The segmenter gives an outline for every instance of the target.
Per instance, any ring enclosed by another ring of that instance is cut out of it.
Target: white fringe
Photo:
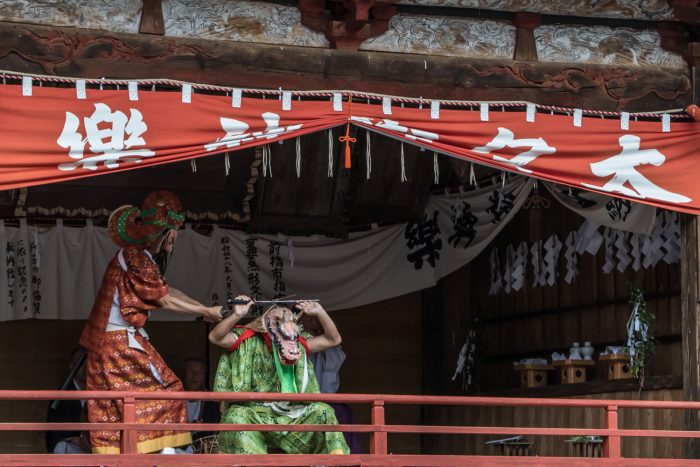
[[[224,158],[225,172],[226,176],[228,176],[230,171],[230,157],[228,153],[226,153]]]
[[[332,130],[328,130],[328,178],[332,178],[334,174],[334,167],[333,169],[334,162],[334,158],[333,143],[334,145]]]
[[[433,159],[434,179],[434,184],[437,185],[439,184],[439,171],[438,156],[437,152],[433,152]]]
[[[297,178],[300,178],[301,168],[301,152],[300,141],[300,137],[296,137],[296,170]]]
[[[196,161],[195,159],[191,159],[191,169],[193,173],[196,173],[197,171]]]
[[[371,169],[372,165],[371,156],[371,140],[370,136],[371,132],[369,130],[367,131],[366,132],[366,179],[369,180],[371,175]]]
[[[470,163],[470,170],[469,181],[470,185],[475,186],[473,187],[478,188],[478,185],[474,169],[474,163]]]
[[[269,176],[272,177],[271,162],[271,150],[269,144],[264,144],[262,151],[263,175],[265,177],[267,177],[269,172]]]
[[[405,170],[405,161],[404,144],[405,143],[401,142],[401,148],[400,152],[401,162],[401,181],[402,183],[407,181]]]

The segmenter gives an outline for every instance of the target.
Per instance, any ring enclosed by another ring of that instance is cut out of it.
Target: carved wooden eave
[[[299,0],[298,5],[302,18],[302,24],[325,35],[335,49],[356,50],[366,40],[387,31],[391,19],[396,13],[395,3],[399,0],[333,0],[330,10],[326,10],[326,0]]]
[[[427,98],[491,100],[527,100],[539,103],[575,107],[637,111],[684,107],[690,103],[690,80],[687,70],[655,67],[593,65],[589,64],[528,62],[394,53],[378,53],[202,40],[52,27],[0,22],[0,69],[75,77],[166,78],[230,86],[296,89],[350,89],[397,95],[420,96]]]

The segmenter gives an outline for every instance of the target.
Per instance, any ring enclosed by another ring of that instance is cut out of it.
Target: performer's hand
[[[244,317],[249,311],[254,302],[250,297],[244,295],[240,295],[234,298],[238,300],[248,301],[246,304],[238,305],[234,305],[233,310],[233,314],[239,318]]]
[[[325,311],[322,306],[317,302],[303,301],[296,304],[296,306],[302,313],[313,317],[317,316],[321,313],[324,313]]]
[[[215,306],[211,307],[206,307],[206,311],[203,315],[204,321],[215,324],[222,320],[221,309],[222,311],[222,306]]]

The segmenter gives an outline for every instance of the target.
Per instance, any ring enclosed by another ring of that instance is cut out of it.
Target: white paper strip
[[[392,114],[391,105],[391,98],[387,97],[383,97],[382,102],[382,109],[384,114],[386,115],[390,115]]]
[[[438,101],[431,101],[431,119],[439,119],[440,113],[440,102]]]
[[[576,245],[578,241],[578,233],[575,231],[571,231],[568,235],[565,241],[566,250],[565,251],[564,256],[566,263],[566,273],[564,279],[567,284],[571,284],[579,274],[578,263],[578,257],[576,249]]]
[[[620,118],[620,128],[623,130],[629,130],[629,124],[630,114],[627,112],[622,112]]]
[[[32,96],[32,77],[28,76],[24,76],[22,79],[22,95],[25,96]]]
[[[512,267],[511,278],[511,286],[514,291],[518,291],[522,289],[525,284],[526,270],[528,251],[527,243],[523,241],[517,248],[513,250],[512,262],[511,267]]]
[[[342,94],[340,93],[333,93],[333,110],[337,112],[343,111],[342,110]]]
[[[609,274],[614,269],[615,265],[613,244],[614,234],[614,230],[608,227],[606,227],[603,234],[605,246],[605,262],[602,269],[605,274]]]
[[[597,222],[586,219],[577,232],[578,236],[576,246],[576,250],[579,255],[585,252],[595,256],[603,243],[603,237],[598,230],[600,226]]]
[[[543,262],[545,266],[545,272],[546,282],[548,286],[552,286],[555,284],[558,274],[557,268],[560,251],[563,245],[556,235],[551,235],[543,244],[544,253],[543,258]]]
[[[619,272],[624,272],[629,265],[631,264],[632,260],[631,256],[629,254],[630,249],[628,239],[627,240],[628,233],[623,231],[615,231],[615,239],[614,243],[615,245],[616,251],[615,255],[617,260],[617,267],[616,267]]]
[[[76,83],[76,94],[78,99],[86,99],[86,81],[84,80],[77,80]]]
[[[185,103],[191,103],[192,93],[192,85],[188,83],[182,85],[182,102]]]
[[[514,251],[512,245],[508,245],[506,248],[505,262],[503,270],[503,289],[506,294],[511,293],[512,289],[512,266]]]
[[[128,84],[128,88],[129,100],[132,101],[138,101],[139,97],[138,96],[138,83],[134,81],[129,81]]]
[[[573,118],[573,125],[576,127],[581,127],[582,123],[582,109],[574,109]]]
[[[529,122],[534,122],[535,120],[536,108],[535,104],[529,103],[528,103],[526,107],[526,121]]]
[[[491,278],[489,290],[488,295],[495,295],[501,290],[503,283],[502,277],[500,269],[500,263],[498,251],[498,247],[493,247],[491,251],[489,259],[490,265]]]
[[[680,258],[680,230],[678,220],[678,213],[666,211],[663,213],[664,217],[664,233],[663,235],[666,240],[664,243],[664,249],[666,252],[663,257],[663,261],[668,264],[673,264],[679,262]]]
[[[655,267],[661,259],[665,256],[665,252],[663,248],[665,243],[664,230],[665,230],[664,221],[664,217],[662,213],[657,214],[655,225],[650,236],[651,245],[650,246],[650,263],[651,267]]]
[[[534,242],[530,248],[530,254],[532,269],[532,287],[542,286],[546,286],[545,268],[542,257],[542,241],[540,240]]]
[[[641,235],[632,232],[629,239],[630,249],[630,255],[632,259],[632,270],[637,271],[642,267],[642,262],[641,243],[640,239]]]
[[[234,88],[232,91],[232,107],[235,108],[240,108],[242,104],[242,90],[239,88]]]
[[[484,102],[483,102],[481,103],[480,104],[480,120],[483,121],[489,121],[489,104]]]
[[[287,111],[291,110],[292,93],[289,91],[284,91],[282,94],[282,110]]]
[[[662,132],[670,132],[671,130],[670,119],[670,115],[668,114],[663,114],[662,117]]]

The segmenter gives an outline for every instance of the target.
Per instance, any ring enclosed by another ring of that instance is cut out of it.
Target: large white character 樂
[[[73,170],[80,166],[89,170],[96,170],[98,162],[104,162],[105,168],[117,168],[120,162],[140,162],[143,157],[152,157],[156,153],[146,148],[135,148],[146,145],[143,135],[148,130],[142,115],[137,109],[130,109],[130,117],[120,111],[113,112],[108,105],[98,102],[92,115],[83,119],[84,135],[79,132],[80,120],[76,115],[70,112],[66,112],[66,120],[61,134],[57,140],[58,145],[69,150],[68,154],[75,162],[59,164],[58,169],[68,171]],[[96,155],[85,157],[86,143],[90,152]]]
[[[518,170],[525,173],[532,173],[532,170],[524,168],[524,167],[541,155],[556,153],[556,148],[549,146],[543,138],[534,138],[514,139],[514,133],[507,128],[499,127],[497,135],[489,142],[485,146],[473,148],[471,151],[482,154],[487,154],[506,148],[504,147],[512,148],[527,147],[531,148],[509,159],[498,155],[492,155],[493,160],[505,163],[512,166]]]
[[[692,200],[686,196],[668,191],[656,185],[650,180],[636,170],[637,166],[650,164],[659,168],[665,161],[665,155],[656,149],[650,149],[640,150],[640,137],[633,135],[624,135],[619,138],[619,143],[622,148],[621,152],[607,159],[590,164],[592,173],[600,178],[613,176],[608,182],[601,186],[582,183],[583,186],[607,192],[617,192],[635,198],[650,198],[675,203],[686,203]]]

